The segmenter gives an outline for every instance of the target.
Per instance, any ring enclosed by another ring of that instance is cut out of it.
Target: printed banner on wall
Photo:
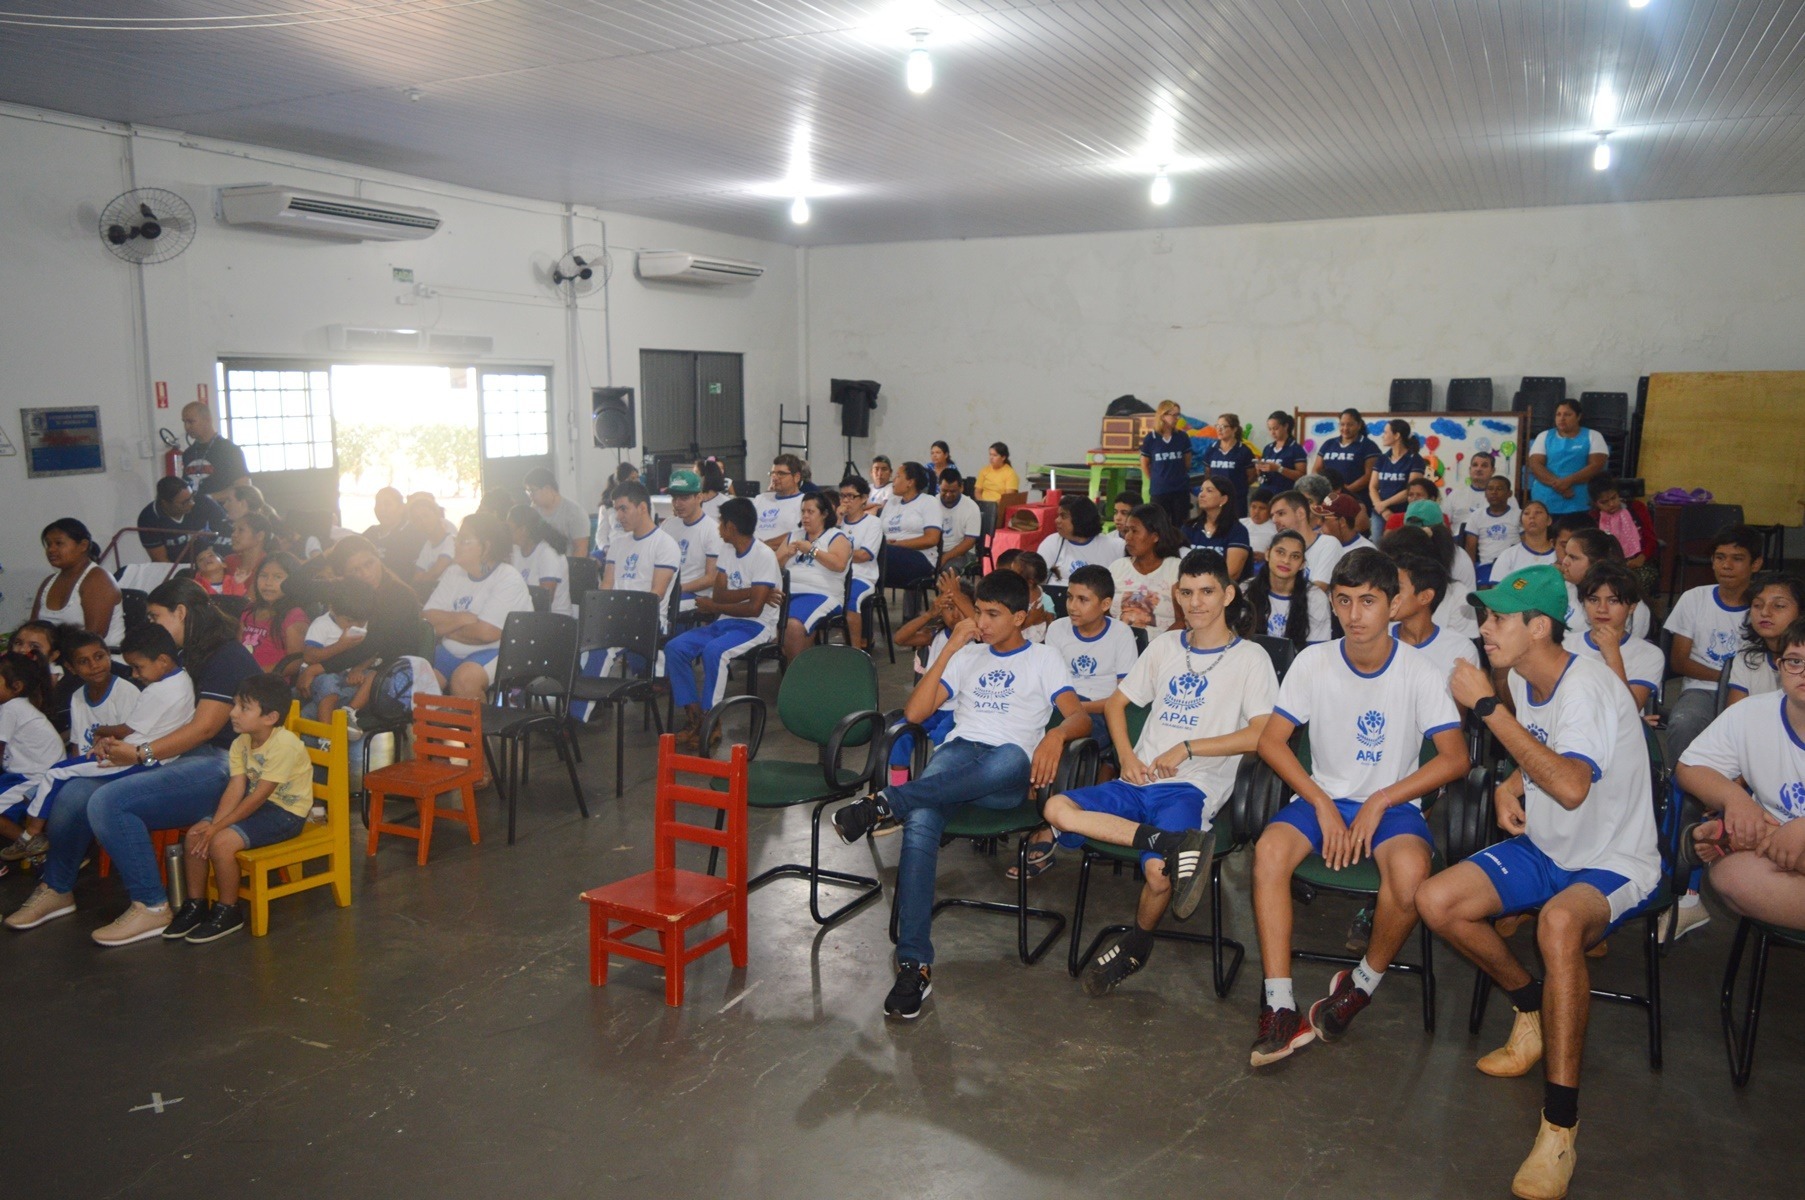
[[[21,409],[28,477],[34,478],[105,472],[105,463],[98,406]]]
[[[1412,432],[1423,441],[1421,454],[1428,466],[1428,472],[1445,490],[1467,486],[1470,455],[1484,451],[1496,456],[1496,472],[1507,476],[1519,493],[1522,486],[1522,465],[1528,447],[1524,444],[1526,414],[1485,412],[1459,413],[1361,411],[1372,442],[1379,446],[1383,423],[1395,418],[1409,422]],[[1310,412],[1296,411],[1298,438],[1313,466],[1323,444],[1339,439],[1339,412]]]

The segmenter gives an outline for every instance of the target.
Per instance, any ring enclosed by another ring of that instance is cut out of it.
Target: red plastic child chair
[[[660,737],[654,826],[655,870],[584,892],[579,898],[589,904],[591,984],[605,987],[611,954],[664,967],[666,1005],[682,1006],[686,965],[725,945],[736,969],[747,965],[747,746],[734,745],[728,762],[676,754],[673,734]],[[676,868],[676,845],[681,841],[725,849],[726,878]],[[718,829],[677,820],[674,808],[678,803],[714,808],[725,813],[724,827]],[[725,913],[727,928],[692,947],[686,946],[688,929]],[[726,780],[726,791],[676,782],[678,773]],[[626,940],[641,933],[654,933],[660,945],[655,949]]]

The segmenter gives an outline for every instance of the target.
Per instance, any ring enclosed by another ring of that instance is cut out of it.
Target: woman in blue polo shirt
[[[1348,408],[1339,417],[1339,439],[1324,443],[1318,452],[1314,469],[1319,474],[1332,469],[1341,484],[1341,490],[1353,497],[1364,506],[1370,504],[1369,487],[1374,460],[1381,452],[1367,435],[1366,422],[1356,409]]]
[[[1241,579],[1251,557],[1251,548],[1247,528],[1240,522],[1240,507],[1234,495],[1233,478],[1212,472],[1205,478],[1198,491],[1198,517],[1183,528],[1182,533],[1190,548],[1216,550],[1224,556],[1231,576],[1237,580]]]
[[[1394,418],[1387,422],[1381,435],[1384,453],[1374,460],[1369,492],[1372,509],[1372,537],[1376,541],[1384,535],[1386,515],[1394,510],[1402,512],[1408,501],[1406,489],[1411,480],[1424,477],[1427,465],[1420,455],[1421,440],[1414,435],[1407,421]]]
[[[1609,448],[1602,435],[1581,425],[1581,410],[1578,400],[1567,398],[1557,404],[1554,414],[1554,428],[1541,432],[1532,442],[1527,460],[1532,499],[1541,501],[1552,515],[1589,511],[1590,501],[1587,482],[1605,470]]]
[[[1268,489],[1275,495],[1290,489],[1308,471],[1308,457],[1295,438],[1295,420],[1291,414],[1283,411],[1275,411],[1268,416],[1267,429],[1272,440],[1267,444],[1255,465],[1259,475],[1258,486]]]
[[[1206,474],[1222,476],[1232,485],[1239,510],[1245,512],[1247,495],[1256,474],[1255,466],[1256,458],[1251,449],[1243,442],[1241,421],[1235,413],[1224,413],[1219,416],[1217,424],[1218,441],[1209,448],[1204,457],[1203,467]]]
[[[1146,501],[1163,509],[1175,528],[1189,517],[1190,493],[1191,442],[1189,435],[1176,427],[1181,415],[1179,404],[1163,399],[1157,407],[1157,428],[1146,434],[1140,447],[1140,468],[1146,487]]]

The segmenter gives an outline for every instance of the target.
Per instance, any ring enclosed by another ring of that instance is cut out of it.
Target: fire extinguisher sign
[[[163,381],[157,381],[154,386],[155,394],[155,404],[157,409],[165,409],[169,408],[168,385]]]

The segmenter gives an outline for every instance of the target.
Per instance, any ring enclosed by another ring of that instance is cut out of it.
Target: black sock
[[[1143,823],[1137,826],[1133,841],[1133,848],[1161,854],[1168,853],[1182,837],[1182,833],[1162,830],[1149,824]]]
[[[1577,1123],[1578,1089],[1550,1083],[1545,1083],[1544,1115],[1551,1125],[1572,1129]]]
[[[1513,990],[1505,990],[1514,1008],[1523,1013],[1539,1012],[1542,1000],[1542,981],[1532,979],[1530,983],[1521,988]]]
[[[1124,950],[1144,963],[1150,955],[1155,943],[1153,931],[1143,929],[1137,926],[1133,927],[1122,937],[1121,944]]]

